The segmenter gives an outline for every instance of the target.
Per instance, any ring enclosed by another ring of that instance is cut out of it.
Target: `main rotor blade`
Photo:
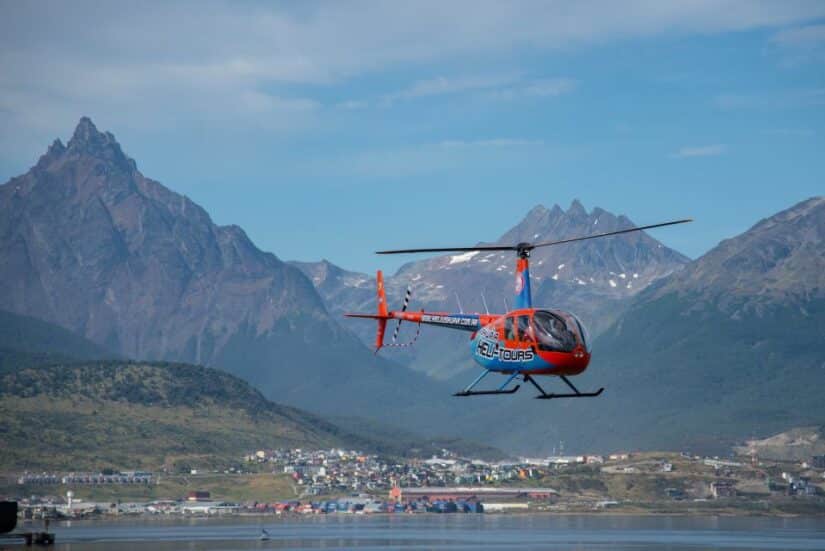
[[[562,240],[536,243],[521,243],[514,245],[497,245],[465,247],[425,248],[391,250],[377,251],[376,254],[398,254],[421,253],[456,252],[491,251],[512,251],[531,250],[535,248],[562,244],[579,241],[604,237],[638,231],[684,223],[692,222],[692,219],[679,220],[656,224],[630,228],[622,230],[566,239]]]
[[[517,247],[513,246],[476,246],[474,247],[437,248],[408,249],[394,250],[376,251],[376,254],[395,254],[418,253],[445,252],[460,252],[483,251],[502,251],[517,250]]]
[[[555,241],[543,242],[532,244],[530,248],[535,248],[562,244],[604,237],[649,229],[673,225],[691,222],[694,221],[691,219],[682,219],[668,222],[638,227],[586,236],[578,237]]]

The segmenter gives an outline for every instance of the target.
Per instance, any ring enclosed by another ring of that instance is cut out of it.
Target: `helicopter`
[[[604,387],[592,392],[582,392],[568,379],[585,371],[591,359],[590,339],[584,325],[573,313],[553,308],[534,308],[532,304],[529,265],[530,254],[535,249],[691,222],[692,218],[673,221],[559,240],[533,243],[523,242],[511,245],[480,245],[469,247],[449,247],[384,250],[375,252],[381,255],[449,252],[512,251],[516,253],[515,279],[515,308],[503,314],[407,311],[412,289],[407,288],[402,308],[396,312],[388,309],[382,271],[377,271],[376,279],[377,297],[377,312],[373,314],[361,313],[346,313],[346,317],[372,319],[377,320],[375,352],[386,346],[401,346],[395,343],[403,321],[418,324],[417,338],[422,324],[470,332],[470,352],[473,358],[483,369],[480,375],[463,389],[453,395],[458,397],[515,394],[521,386],[517,380],[531,384],[539,393],[535,398],[540,399],[597,397],[603,393]],[[535,380],[539,376],[551,376],[559,378],[571,391],[561,393],[549,393]],[[474,390],[477,385],[491,373],[507,376],[506,380],[496,388],[488,390]],[[391,344],[384,345],[387,322],[391,320],[397,320]]]

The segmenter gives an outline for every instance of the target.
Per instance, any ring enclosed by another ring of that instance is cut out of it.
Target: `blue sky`
[[[353,270],[393,269],[407,259],[377,258],[371,252],[386,247],[460,245],[495,239],[536,204],[568,206],[573,199],[624,214],[640,224],[691,216],[697,221],[689,226],[659,230],[655,236],[693,258],[777,211],[825,190],[825,2],[577,2],[255,3],[189,2],[156,4],[0,2],[0,182],[27,170],[55,137],[67,140],[81,115],[89,115],[100,128],[113,132],[144,174],[204,205],[218,224],[240,224],[260,247],[286,259],[327,259]]]

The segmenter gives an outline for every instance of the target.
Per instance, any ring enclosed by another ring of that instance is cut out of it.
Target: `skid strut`
[[[559,376],[572,391],[573,389],[573,393],[550,394],[546,393],[530,375],[524,375],[525,381],[530,383],[538,389],[541,394],[535,397],[538,399],[569,398],[574,398],[595,397],[600,395],[604,391],[603,387],[596,391],[595,392],[585,393],[580,392],[565,376],[561,375]]]

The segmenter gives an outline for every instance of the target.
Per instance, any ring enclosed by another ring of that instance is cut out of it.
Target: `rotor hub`
[[[530,257],[530,252],[533,248],[532,244],[527,242],[523,242],[516,245],[517,255],[518,253],[519,258],[525,258],[525,259]]]

